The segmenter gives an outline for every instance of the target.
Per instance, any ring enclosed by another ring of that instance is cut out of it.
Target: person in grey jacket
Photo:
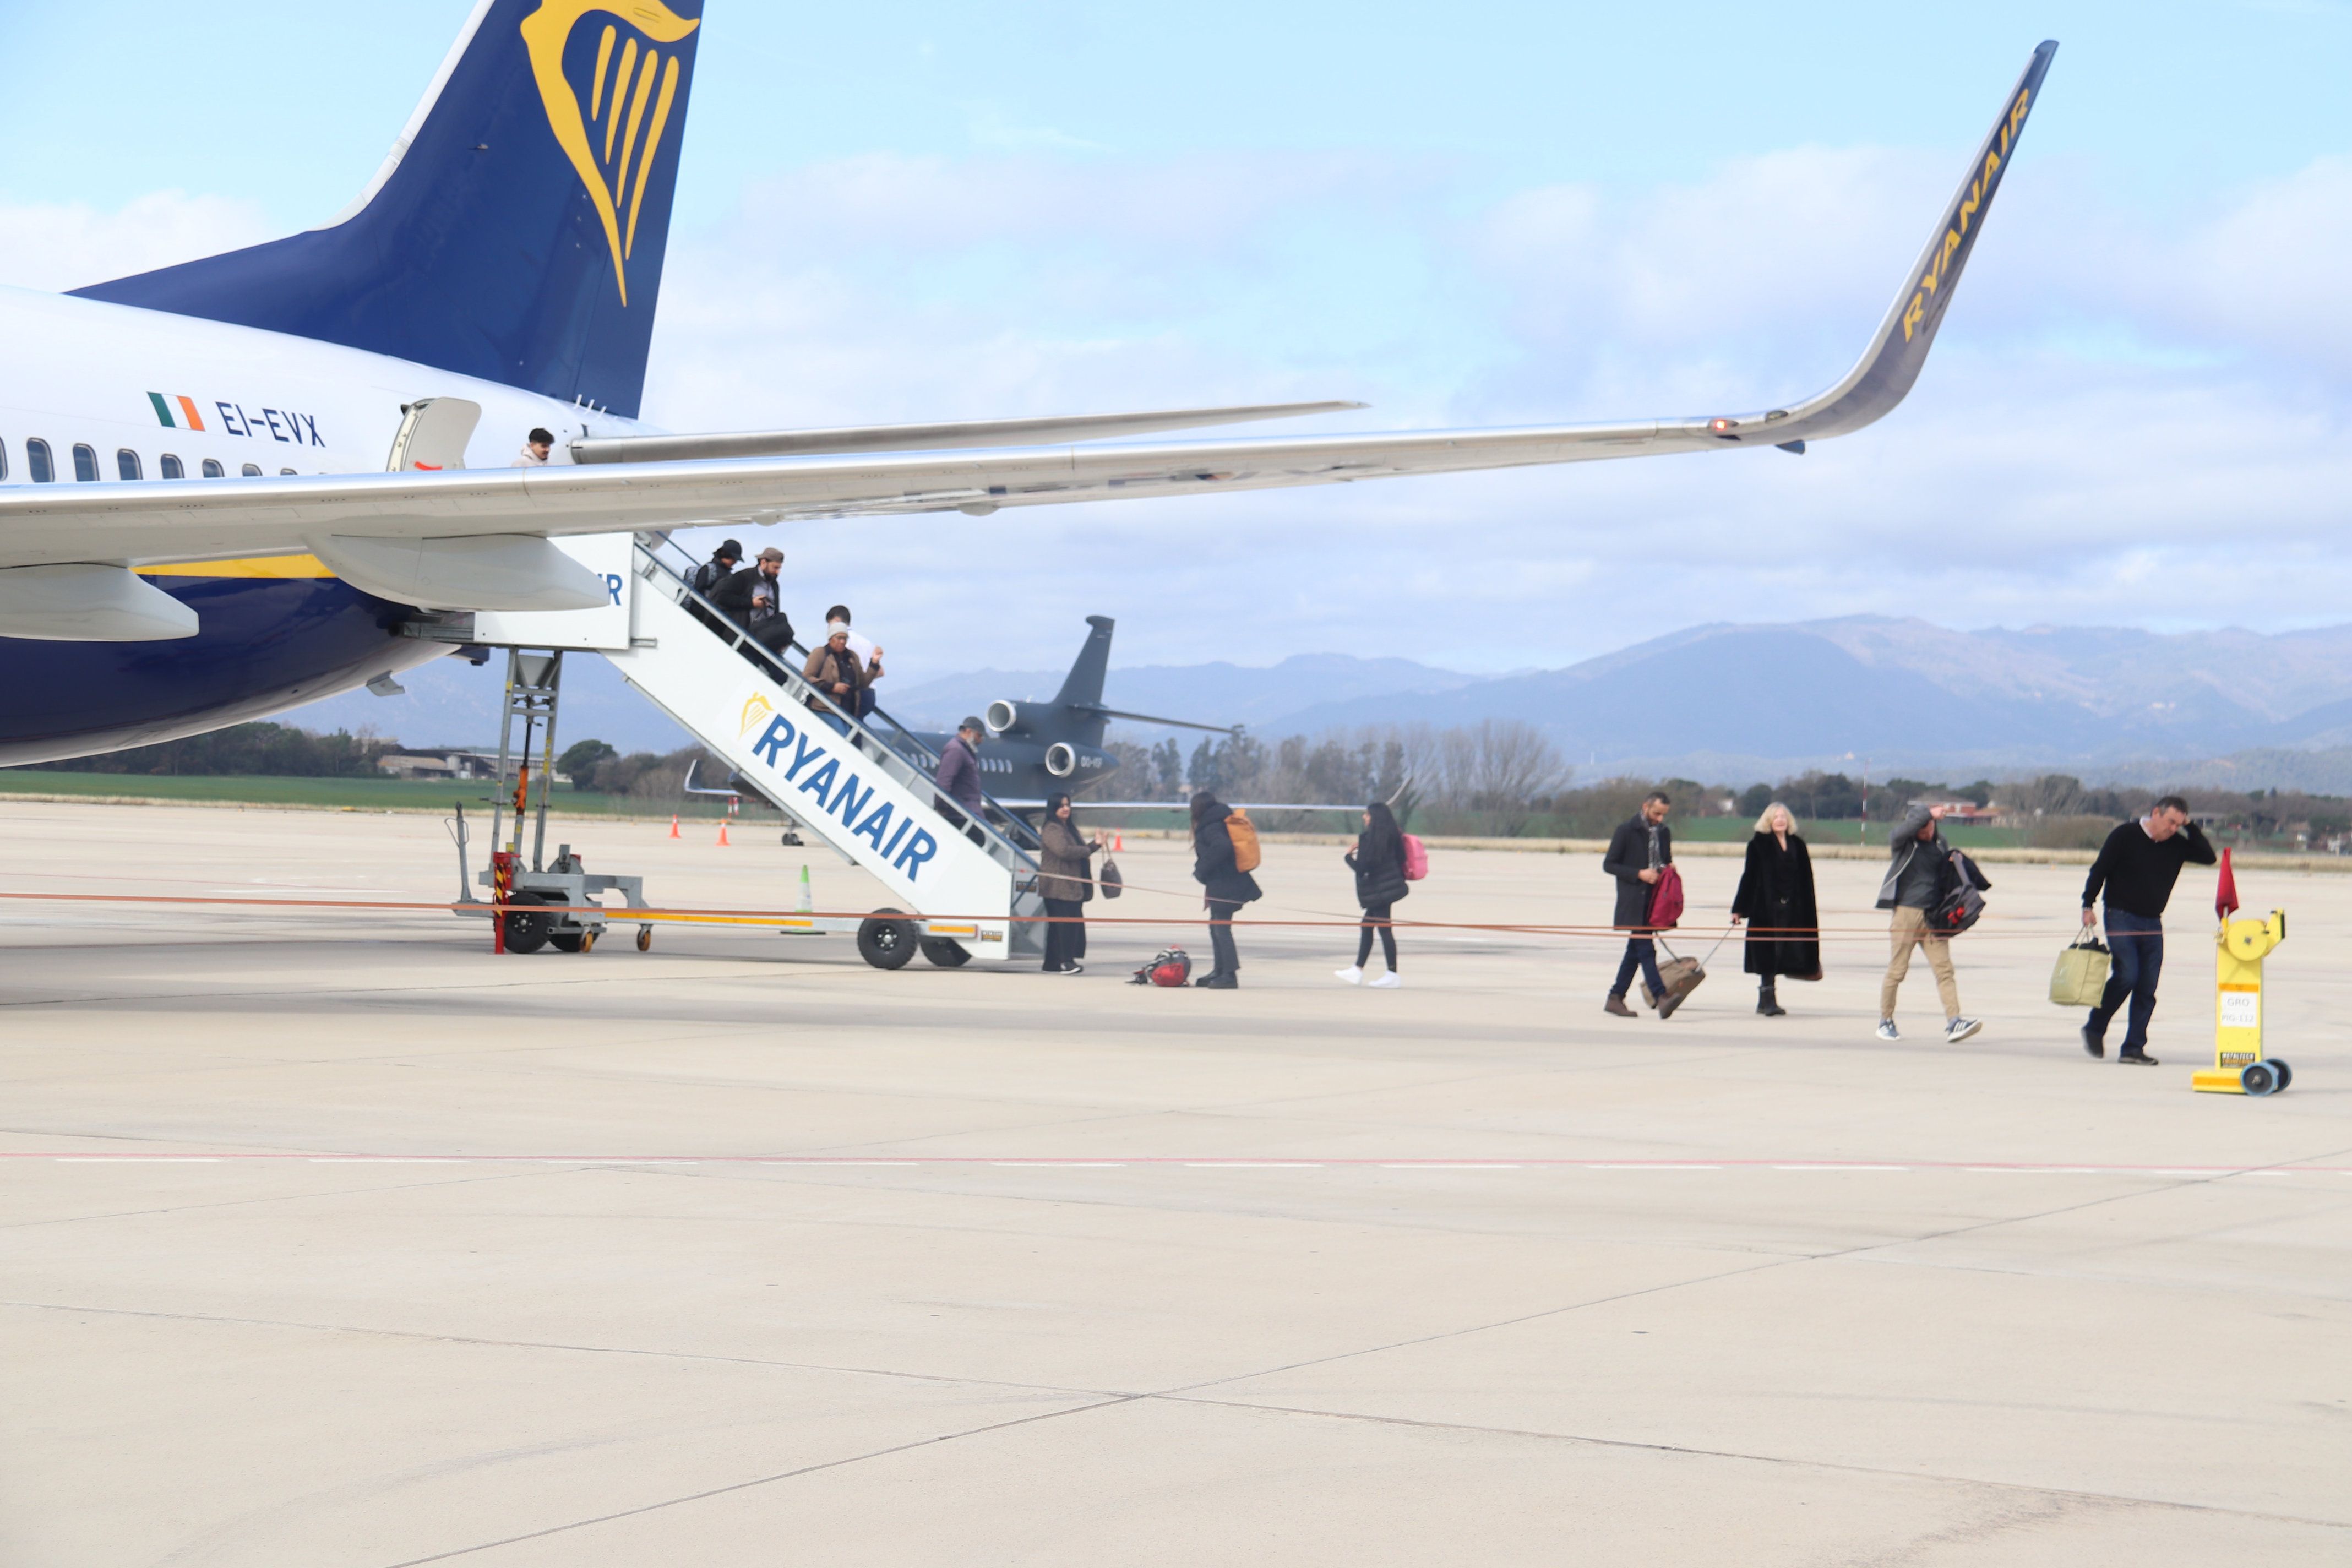
[[[1979,1033],[1982,1022],[1963,1016],[1948,940],[1930,928],[1927,919],[1936,906],[1950,847],[1941,838],[1939,824],[1948,807],[1914,803],[1890,835],[1890,863],[1875,907],[1892,910],[1890,963],[1882,983],[1878,1038],[1893,1042],[1901,1038],[1894,1018],[1897,991],[1906,975],[1914,949],[1925,948],[1947,1016],[1945,1039],[1956,1043]]]
[[[984,794],[977,752],[986,730],[979,717],[968,717],[960,722],[957,732],[941,749],[934,784],[941,795],[934,805],[953,822],[969,822],[968,830],[976,842],[985,842],[978,826],[984,816]]]

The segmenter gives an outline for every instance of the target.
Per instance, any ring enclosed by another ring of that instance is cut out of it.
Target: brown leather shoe
[[[1690,994],[1686,992],[1681,994],[1669,996],[1662,1003],[1658,1009],[1658,1015],[1662,1021],[1670,1017]]]
[[[1604,1005],[1604,1011],[1610,1015],[1623,1017],[1638,1017],[1637,1014],[1628,1005],[1624,997],[1613,994],[1608,996]]]

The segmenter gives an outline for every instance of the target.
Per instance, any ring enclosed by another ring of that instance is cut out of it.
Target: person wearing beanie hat
[[[836,604],[826,611],[828,640],[836,630],[846,635],[848,649],[857,658],[863,671],[858,717],[862,719],[872,712],[877,703],[871,687],[887,674],[882,665],[883,650],[879,646],[851,628],[852,616],[847,605]]]

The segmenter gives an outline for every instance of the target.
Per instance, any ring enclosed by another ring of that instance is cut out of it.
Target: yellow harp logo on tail
[[[646,184],[677,97],[680,75],[678,55],[663,51],[695,32],[699,21],[678,16],[659,0],[544,0],[520,27],[551,130],[596,207],[611,251],[624,307],[627,302],[627,268]],[[601,15],[621,19],[603,27],[584,110],[580,89],[564,75],[563,57],[574,29],[583,18]]]

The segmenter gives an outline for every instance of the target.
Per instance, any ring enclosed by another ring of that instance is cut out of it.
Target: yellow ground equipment
[[[2193,1073],[2192,1087],[2199,1091],[2266,1096],[2287,1088],[2293,1076],[2287,1063],[2264,1056],[2263,973],[2264,958],[2286,938],[2284,911],[2273,910],[2267,918],[2226,919],[2218,933],[2216,1051],[2214,1067]]]

